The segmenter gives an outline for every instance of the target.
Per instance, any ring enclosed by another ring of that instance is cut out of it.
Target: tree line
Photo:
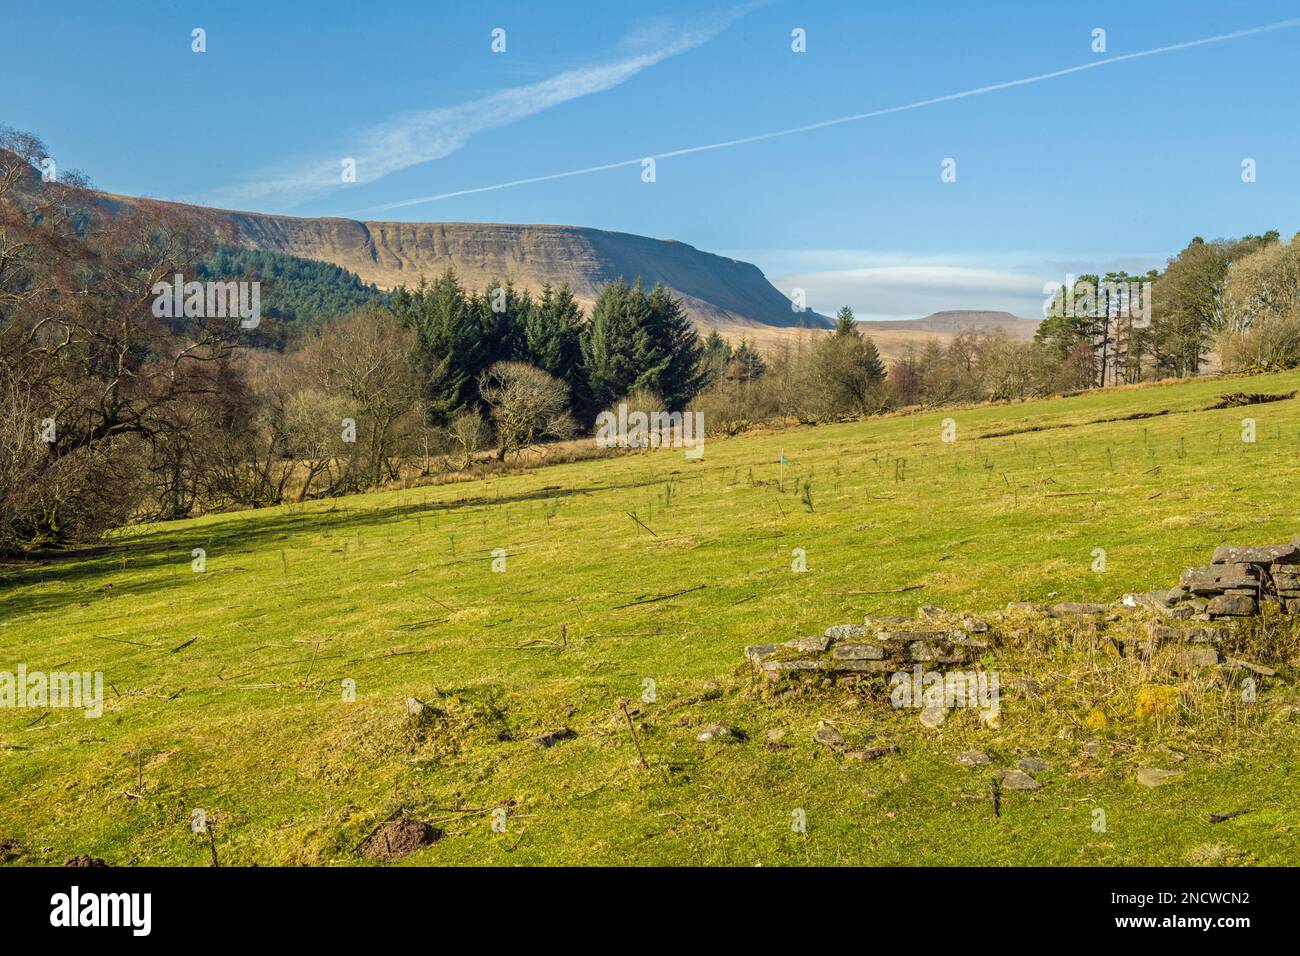
[[[133,520],[172,520],[210,509],[259,506],[351,492],[396,478],[414,460],[429,474],[440,456],[453,467],[468,467],[488,445],[500,456],[589,430],[599,409],[634,392],[676,411],[705,385],[699,337],[678,300],[663,288],[616,282],[605,287],[587,317],[568,288],[545,288],[536,296],[507,284],[467,290],[452,273],[386,295],[332,266],[238,249],[231,225],[206,210],[153,202],[108,203],[76,172],[45,182],[38,167],[47,150],[37,137],[0,128],[0,549],[85,538]],[[265,284],[267,309],[254,321],[189,307],[182,316],[157,310],[155,289],[176,277]]]
[[[642,411],[703,411],[707,433],[735,433],[768,418],[821,423],[907,407],[1021,398],[1201,371],[1212,353],[1231,369],[1268,369],[1300,365],[1300,245],[1271,232],[1238,240],[1194,241],[1155,275],[1151,321],[1134,325],[1106,292],[1101,305],[1046,320],[1032,342],[969,332],[908,349],[888,364],[846,306],[829,333],[802,332],[774,347],[699,334],[670,290],[620,280],[604,286],[588,315],[566,286],[521,292],[509,282],[467,289],[453,272],[386,294],[333,266],[237,248],[230,224],[202,209],[143,201],[109,206],[77,172],[44,183],[36,169],[47,150],[34,135],[0,130],[0,551],[91,537],[134,520],[166,520],[214,509],[263,506],[353,492],[404,477],[480,467],[489,452],[499,459],[592,431],[598,413],[622,403]],[[265,282],[266,315],[251,329],[235,315],[158,316],[153,287],[177,275]],[[1134,277],[1114,274],[1093,279],[1110,291]]]
[[[1262,234],[1208,241],[1197,236],[1161,269],[1137,276],[1121,272],[1080,276],[1078,282],[1097,293],[1086,307],[1047,316],[1035,336],[1056,360],[1069,366],[1077,388],[1094,387],[1200,374],[1212,357],[1227,371],[1264,371],[1300,365],[1300,309],[1296,295],[1300,287],[1300,235],[1284,242],[1276,229]],[[1124,295],[1115,291],[1146,282],[1150,288],[1149,312],[1139,317],[1132,314]]]

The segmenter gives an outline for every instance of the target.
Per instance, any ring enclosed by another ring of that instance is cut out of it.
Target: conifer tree
[[[414,331],[413,358],[427,417],[432,424],[445,425],[460,412],[476,406],[478,401],[477,378],[491,363],[491,344],[483,336],[479,303],[465,292],[452,269],[430,283],[422,282],[413,291],[401,287],[393,293],[392,308],[403,324]]]
[[[620,279],[602,288],[580,342],[592,398],[597,408],[607,408],[633,388],[642,372],[642,361],[649,352],[648,319],[648,301],[639,286],[634,289]]]
[[[767,364],[762,357],[746,338],[742,338],[740,345],[735,350],[732,363],[733,370],[731,376],[741,382],[750,382],[759,378],[766,372]]]
[[[540,368],[565,383],[569,391],[569,405],[576,422],[592,421],[599,409],[594,406],[582,351],[584,320],[583,313],[567,284],[555,289],[547,282],[539,299],[532,301],[524,319],[521,353],[518,358]]]
[[[636,383],[637,388],[647,389],[663,397],[669,410],[679,411],[694,397],[705,384],[707,373],[701,366],[702,348],[697,331],[678,300],[661,284],[657,284],[646,300],[648,306],[646,327],[648,347],[643,357],[643,367]],[[639,283],[634,291],[641,292]]]

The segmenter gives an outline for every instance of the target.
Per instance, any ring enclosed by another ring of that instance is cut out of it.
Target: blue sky
[[[102,2],[29,4],[4,1],[0,57],[11,77],[0,105],[0,122],[41,134],[62,168],[82,168],[105,190],[299,215],[397,220],[565,223],[671,238],[754,262],[786,293],[799,286],[819,312],[850,303],[862,318],[909,317],[944,308],[998,308],[1037,316],[1044,282],[1093,269],[1157,267],[1195,234],[1211,237],[1299,228],[1294,181],[1300,149],[1293,79],[1300,25],[1132,59],[1013,87],[773,138],[671,157],[664,153],[811,125],[1300,17],[1300,2],[871,3],[857,2],[420,3]],[[411,204],[418,199],[608,165],[614,168]],[[658,156],[655,183],[641,181],[644,156]],[[191,52],[191,30],[206,29],[207,53]],[[342,183],[341,162],[357,161],[357,182]],[[1256,160],[1257,182],[1241,182],[1244,158]],[[956,159],[956,182],[941,182],[941,162]],[[1091,50],[1093,29],[1106,30],[1106,53]],[[794,28],[806,30],[806,53],[791,50]],[[495,28],[505,30],[505,53],[490,49]]]

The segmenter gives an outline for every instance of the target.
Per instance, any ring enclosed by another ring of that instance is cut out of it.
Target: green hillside
[[[955,714],[937,731],[850,683],[765,686],[742,659],[745,644],[783,641],[872,614],[911,614],[919,604],[990,614],[1011,601],[1113,601],[1125,591],[1168,587],[1218,545],[1272,543],[1300,536],[1300,399],[1211,410],[1225,392],[1287,393],[1300,389],[1300,372],[1099,392],[1063,399],[882,418],[709,441],[701,462],[671,449],[561,465],[489,480],[412,488],[126,530],[105,547],[43,563],[5,566],[0,582],[0,670],[102,670],[107,691],[102,719],[64,710],[0,710],[0,840],[16,841],[20,862],[56,864],[85,853],[115,864],[209,864],[213,848],[188,827],[193,809],[205,809],[221,864],[358,863],[355,848],[376,825],[397,813],[434,823],[446,836],[406,861],[423,864],[1296,864],[1300,777],[1295,634],[1247,650],[1279,671],[1248,705],[1211,670],[1177,676],[1159,662],[1117,656],[1113,643],[1083,626],[1006,627],[984,665],[1043,686],[1038,697],[1004,692],[1000,728],[983,728],[973,712]],[[990,807],[989,773],[1030,756],[1048,761],[1040,791],[1002,793],[999,816]],[[882,759],[849,762],[812,739],[824,719],[855,745],[876,736],[900,748]],[[1135,716],[1145,686],[1176,686],[1178,705],[1155,721]],[[1150,765],[1181,772],[1175,783],[1146,789],[1133,776]],[[720,722],[738,731],[728,740],[698,741],[700,728]],[[957,755],[973,748],[991,755],[992,767],[963,767]],[[532,739],[565,727],[577,735],[543,748]],[[625,699],[649,768],[640,762],[620,701]],[[191,570],[193,548],[206,550],[206,571]],[[1255,420],[1256,442],[1241,441],[1244,417]],[[807,572],[792,571],[793,549],[806,551]],[[493,572],[493,549],[505,549],[505,572]],[[794,810],[805,811],[806,833],[791,829]],[[356,701],[343,701],[343,680],[355,681]],[[1105,573],[1093,571],[1096,548],[1106,551]],[[1251,812],[1212,824],[1210,813]],[[951,417],[958,441],[940,440]]]
[[[260,281],[261,285],[262,307],[268,325],[260,331],[259,344],[282,347],[364,306],[385,301],[388,296],[371,284],[366,284],[355,274],[332,264],[265,250],[219,246],[195,269],[199,279]]]

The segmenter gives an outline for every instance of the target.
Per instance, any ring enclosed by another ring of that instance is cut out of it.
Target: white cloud
[[[787,297],[795,287],[806,291],[808,306],[824,314],[834,314],[841,305],[849,304],[859,319],[875,321],[923,317],[934,312],[953,309],[1005,311],[1027,318],[1041,318],[1044,299],[1043,286],[1049,282],[1064,282],[1067,276],[1123,270],[1135,274],[1163,267],[1167,254],[1142,252],[1104,255],[1004,250],[923,253],[844,249],[730,249],[721,254],[757,263]]]
[[[931,265],[888,265],[853,269],[803,273],[777,277],[774,282],[787,296],[793,288],[804,288],[810,308],[831,316],[844,304],[850,305],[860,320],[886,320],[916,318],[947,309],[968,309],[1006,311],[1023,317],[1040,317],[1043,298],[1042,288],[1053,276],[959,266]]]
[[[661,21],[625,40],[623,46],[642,49],[610,62],[567,70],[543,81],[507,89],[454,106],[399,114],[359,132],[334,155],[286,161],[249,176],[245,181],[216,191],[202,198],[210,205],[266,208],[268,204],[280,209],[344,185],[341,178],[343,157],[355,159],[357,184],[373,182],[402,169],[448,156],[465,146],[472,137],[484,131],[499,128],[577,98],[609,90],[662,61],[702,45],[759,4],[751,4],[706,20],[688,29],[674,28]]]

